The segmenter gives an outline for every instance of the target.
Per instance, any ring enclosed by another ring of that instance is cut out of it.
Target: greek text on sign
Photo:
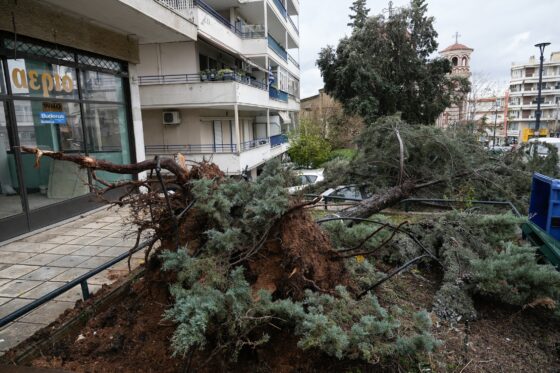
[[[44,97],[49,97],[51,91],[72,93],[74,89],[74,84],[72,76],[68,74],[62,76],[56,73],[52,74],[49,72],[44,72],[40,74],[35,70],[30,70],[26,72],[26,70],[21,68],[13,68],[11,74],[12,81],[15,87],[29,89],[35,91],[42,91]]]
[[[41,112],[40,115],[40,120],[41,124],[66,124],[66,113],[62,112]]]

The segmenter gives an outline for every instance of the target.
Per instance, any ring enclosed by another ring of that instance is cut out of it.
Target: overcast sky
[[[475,50],[472,56],[471,70],[475,75],[488,77],[499,82],[504,87],[509,80],[511,62],[524,62],[532,55],[536,55],[538,50],[534,46],[537,42],[548,41],[552,43],[545,52],[545,58],[549,57],[551,51],[560,51],[560,0],[535,0],[531,1],[511,0],[428,0],[428,14],[436,18],[435,27],[438,33],[439,51],[454,43],[454,34],[458,31],[462,36],[459,41]],[[300,0],[300,29],[301,97],[304,98],[318,93],[318,89],[324,85],[315,63],[320,49],[327,45],[336,45],[339,39],[351,32],[347,26],[349,10],[352,0]],[[369,14],[377,14],[388,7],[388,0],[368,0]],[[406,0],[393,0],[396,7],[410,3]]]

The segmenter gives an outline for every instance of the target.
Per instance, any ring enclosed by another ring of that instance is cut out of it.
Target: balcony
[[[234,33],[239,37],[243,39],[265,38],[265,30],[264,25],[245,25],[239,29],[236,25],[231,24],[229,20],[224,17],[220,14],[208,4],[202,0],[193,0],[195,5],[201,9],[206,13],[211,16],[220,23]],[[187,0],[179,0],[182,1],[189,1]],[[199,26],[202,27],[202,26],[199,22]],[[164,0],[157,0],[162,1]]]
[[[281,134],[277,135],[270,137],[270,144],[272,148],[274,148],[282,145],[288,143],[288,136],[284,134]]]
[[[266,83],[262,82],[230,72],[220,74],[212,73],[147,76],[140,76],[137,81],[140,86],[141,103],[143,108],[186,108],[205,107],[213,105],[220,105],[231,106],[238,103],[251,106],[266,107],[269,100]]]
[[[288,16],[289,21],[291,25],[295,31],[298,36],[299,34],[299,30],[295,23],[294,22],[291,16]]]
[[[269,35],[268,38],[268,45],[270,49],[271,49],[280,57],[285,61],[288,61],[288,54],[286,50],[281,46],[279,42],[274,39],[273,37]]]
[[[269,95],[270,99],[287,103],[288,101],[288,93],[282,91],[275,88],[271,86],[270,88],[269,86]]]
[[[162,156],[172,157],[178,153],[183,154],[189,160],[199,162],[203,160],[210,160],[214,163],[219,166],[221,170],[230,175],[239,174],[247,168],[252,169],[281,154],[287,150],[289,145],[287,141],[278,137],[283,135],[262,139],[257,139],[242,143],[241,152],[237,152],[237,144],[196,144],[174,145],[145,145],[146,156],[152,157],[157,155]],[[269,146],[271,141],[275,141],[274,147]]]
[[[288,13],[286,9],[280,0],[273,0],[274,3],[276,7],[282,16],[286,19],[288,18]]]
[[[197,26],[185,15],[191,2],[190,0],[146,0],[140,1],[118,0],[98,0],[94,1],[88,0],[44,0],[49,5],[64,10],[93,21],[106,28],[137,37],[140,43],[159,43],[197,40]]]

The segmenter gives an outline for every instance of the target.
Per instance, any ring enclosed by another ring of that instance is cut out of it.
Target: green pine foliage
[[[314,349],[340,359],[353,359],[371,362],[395,356],[409,356],[433,350],[438,342],[430,335],[431,323],[425,312],[409,316],[414,319],[414,326],[402,330],[399,320],[403,311],[394,310],[390,312],[381,307],[375,295],[369,293],[359,300],[344,287],[339,287],[331,294],[306,290],[304,300],[278,299],[262,289],[256,293],[247,280],[244,266],[232,266],[231,257],[241,249],[259,242],[269,225],[288,209],[288,200],[283,187],[283,177],[278,164],[269,165],[255,183],[241,181],[225,181],[220,184],[206,180],[193,182],[193,192],[197,199],[197,207],[207,218],[206,243],[194,254],[187,248],[160,253],[164,270],[174,273],[176,280],[169,288],[174,302],[163,316],[177,325],[171,341],[175,355],[183,357],[195,350],[206,350],[214,357],[217,353],[235,361],[244,348],[257,348],[269,343],[271,326],[291,331],[298,339],[298,347],[304,350]],[[352,257],[346,263],[359,288],[364,289],[379,276],[372,262],[366,260],[359,263]],[[342,234],[336,241],[338,246],[355,244],[372,232],[369,228],[358,226],[345,233],[336,226],[333,230]]]
[[[560,301],[560,273],[551,265],[537,264],[534,248],[508,244],[503,251],[496,253],[485,259],[477,259],[472,262],[473,270],[472,280],[473,292],[496,298],[504,303],[521,306],[529,304],[539,299],[549,298],[556,302]]]

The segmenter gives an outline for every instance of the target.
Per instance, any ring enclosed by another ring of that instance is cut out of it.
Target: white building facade
[[[299,33],[298,28],[299,0],[271,0],[251,1],[229,0],[158,0],[197,25],[196,40],[158,43],[141,43],[139,47],[140,61],[137,80],[140,90],[146,156],[181,154],[192,160],[213,160],[226,174],[235,175],[247,172],[254,177],[265,162],[286,152],[288,145],[286,133],[297,123],[299,110]]]
[[[509,92],[508,129],[511,134],[514,130],[518,135],[520,142],[525,142],[536,136],[557,136],[560,131],[559,125],[560,93],[560,52],[552,52],[550,59],[545,60],[543,68],[541,107],[542,113],[539,134],[535,134],[535,122],[538,99],[538,87],[540,66],[538,59],[532,57],[525,63],[512,65]]]

